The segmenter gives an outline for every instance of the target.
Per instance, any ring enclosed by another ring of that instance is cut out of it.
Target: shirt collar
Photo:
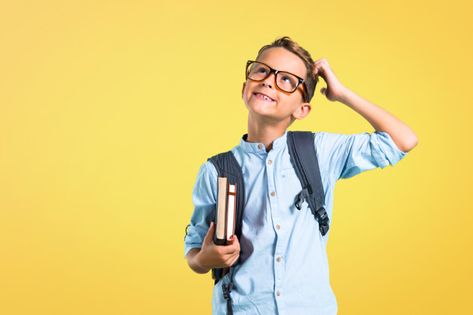
[[[264,144],[260,142],[248,142],[247,140],[248,134],[246,133],[241,137],[240,142],[240,147],[246,152],[250,153],[254,153],[267,154],[266,149]],[[274,140],[273,141],[271,150],[278,150],[283,147],[285,146],[287,139],[287,129],[284,134]]]

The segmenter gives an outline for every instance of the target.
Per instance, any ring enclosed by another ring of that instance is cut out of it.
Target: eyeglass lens
[[[298,78],[291,74],[286,72],[278,72],[276,75],[276,83],[279,88],[287,92],[293,92],[297,88],[299,80]],[[270,73],[271,69],[265,65],[257,62],[254,62],[249,65],[248,70],[248,77],[253,80],[260,81],[265,79]]]

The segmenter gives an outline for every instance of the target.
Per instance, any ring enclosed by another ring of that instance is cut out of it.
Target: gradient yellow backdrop
[[[339,306],[339,314],[472,314],[472,206],[471,197],[472,75],[471,8],[466,1],[435,2],[406,0],[386,2],[365,1],[242,1],[231,3],[212,1],[1,1],[0,15],[0,314],[211,314],[212,276],[192,273],[184,258],[183,232],[193,210],[191,195],[198,168],[209,156],[234,147],[246,130],[247,111],[240,97],[246,59],[254,58],[259,47],[287,34],[311,52],[314,59],[326,57],[342,84],[409,124],[419,137],[419,145],[394,167],[369,171],[350,179],[337,182],[332,230],[328,245],[331,281]],[[314,96],[310,117],[296,123],[289,129],[351,133],[374,131],[367,121],[344,105],[326,100],[320,93],[321,81]]]

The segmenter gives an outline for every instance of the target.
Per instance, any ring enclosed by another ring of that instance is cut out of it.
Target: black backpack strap
[[[324,207],[324,200],[325,200],[323,187],[321,179],[314,141],[314,134],[309,131],[287,131],[287,141],[291,162],[302,185],[302,191],[296,196],[295,203],[296,208],[300,210],[303,201],[306,200],[315,218],[319,224],[319,230],[323,236],[329,231],[329,219],[326,211]]]
[[[245,199],[244,181],[241,167],[233,154],[232,150],[215,155],[208,159],[208,160],[212,162],[216,169],[219,177],[227,177],[228,184],[235,184],[237,189],[236,198],[236,220],[235,233],[239,240],[241,239],[242,229],[242,222]],[[224,297],[227,301],[227,315],[233,315],[232,306],[232,302],[230,294],[233,284],[233,267],[239,262],[237,261],[231,268],[216,268],[212,269],[212,275],[214,279],[214,285],[225,275],[225,272],[229,270],[230,275],[229,279],[229,283],[223,283],[222,288]],[[217,214],[215,210],[215,217]]]

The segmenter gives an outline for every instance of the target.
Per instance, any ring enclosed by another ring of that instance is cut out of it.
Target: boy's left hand
[[[333,101],[341,101],[342,98],[346,89],[346,88],[337,78],[331,68],[328,62],[324,57],[315,61],[314,67],[313,71],[315,76],[319,76],[323,78],[327,85],[327,88],[324,87],[320,89],[320,92],[327,97],[328,100]]]

